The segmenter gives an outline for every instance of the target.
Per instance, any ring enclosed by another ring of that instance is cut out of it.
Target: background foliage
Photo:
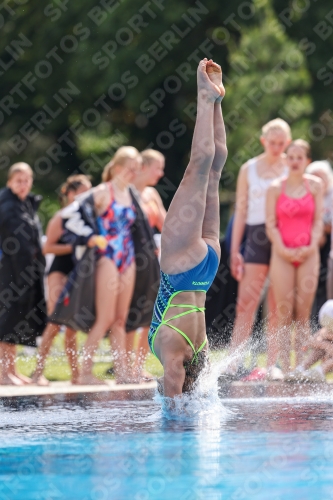
[[[43,210],[46,220],[57,207],[56,194],[60,184],[70,172],[79,171],[91,174],[97,183],[104,164],[120,144],[131,144],[141,149],[149,146],[161,150],[166,156],[166,178],[160,185],[167,206],[187,163],[194,123],[196,91],[195,71],[198,58],[212,57],[223,66],[227,96],[223,106],[227,126],[229,155],[222,182],[223,191],[234,191],[236,176],[241,163],[261,150],[258,141],[261,125],[279,115],[291,124],[294,136],[309,139],[313,147],[314,159],[332,158],[333,110],[332,76],[333,16],[329,4],[314,1],[264,0],[221,2],[214,0],[205,1],[157,0],[139,2],[107,0],[54,0],[49,3],[35,0],[15,0],[0,8],[1,95],[0,176],[3,185],[8,166],[16,160],[29,161],[36,173],[36,191],[44,193]],[[36,113],[46,110],[60,111],[53,119],[47,111],[48,123],[36,125]]]

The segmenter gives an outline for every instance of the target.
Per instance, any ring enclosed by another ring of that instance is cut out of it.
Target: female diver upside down
[[[221,107],[221,102],[225,92],[222,82],[221,66],[206,58],[199,63],[197,74],[198,97],[197,114],[189,162],[182,181],[172,201],[163,226],[161,242],[161,281],[148,336],[150,348],[164,366],[163,389],[164,395],[171,398],[191,390],[194,382],[204,365],[208,348],[205,325],[204,310],[205,296],[217,272],[220,254],[219,235],[220,220],[219,215],[219,184],[221,173],[227,157],[226,136]]]

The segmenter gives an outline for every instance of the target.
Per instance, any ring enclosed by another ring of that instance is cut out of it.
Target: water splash
[[[218,392],[212,391],[203,395],[197,395],[195,390],[192,392],[171,398],[163,397],[158,394],[154,397],[155,402],[161,404],[162,412],[162,416],[168,420],[184,421],[198,424],[200,423],[211,428],[220,428],[222,423],[232,414],[232,411],[224,406],[218,396]]]
[[[223,404],[219,396],[219,379],[224,371],[231,365],[238,362],[240,357],[244,354],[245,345],[233,355],[227,357],[224,352],[214,353],[212,358],[200,374],[193,391],[171,398],[161,396],[157,391],[153,400],[161,406],[163,415],[167,420],[205,421],[209,421],[211,426],[214,422],[219,428],[221,423],[233,414],[232,410],[226,408]]]

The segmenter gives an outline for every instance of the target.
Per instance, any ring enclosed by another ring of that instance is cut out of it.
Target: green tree
[[[333,50],[333,5],[329,2],[320,2],[312,1],[297,2],[293,0],[273,0],[273,5],[277,16],[288,37],[292,38],[305,56],[308,70],[311,76],[311,96],[313,103],[313,110],[311,114],[311,124],[307,132],[308,137],[312,145],[313,157],[316,159],[329,158],[333,164],[333,149],[332,145],[333,129],[333,60],[332,56]]]
[[[180,178],[191,139],[191,130],[172,121],[180,115],[188,100],[195,99],[195,70],[198,58],[211,55],[224,64],[226,60],[227,48],[210,42],[211,27],[223,22],[241,4],[240,0],[222,7],[213,0],[203,3],[198,0],[190,4],[183,0],[130,2],[109,0],[104,2],[55,0],[45,4],[32,0],[25,2],[21,0],[20,4],[1,11],[0,26],[3,35],[0,39],[2,90],[5,101],[0,113],[1,134],[0,151],[0,166],[4,172],[10,162],[25,159],[34,167],[38,189],[54,190],[69,172],[79,168],[92,174],[98,179],[103,165],[117,145],[127,140],[141,149],[152,142],[168,156],[168,175],[177,183]],[[182,72],[181,64],[187,64],[187,73]]]
[[[253,154],[249,142],[257,143],[254,137],[264,122],[283,111],[292,123],[295,135],[303,133],[311,103],[307,93],[309,79],[301,52],[282,30],[270,6],[270,0],[247,2],[237,0],[233,2],[169,0],[133,1],[53,0],[43,3],[36,0],[2,5],[0,13],[0,69],[2,96],[0,100],[0,173],[3,183],[8,165],[18,159],[30,162],[36,174],[36,189],[53,201],[59,185],[69,173],[78,170],[92,174],[97,183],[104,164],[120,144],[129,143],[141,149],[150,146],[161,150],[167,157],[166,180],[162,182],[162,194],[167,204],[180,180],[188,159],[195,116],[197,60],[205,56],[212,57],[223,66],[228,93],[224,105],[228,128],[229,158],[226,171],[233,173],[233,179],[226,178],[223,187],[232,191],[240,160]],[[264,86],[263,97],[249,96],[257,86]],[[47,202],[46,219],[54,209],[54,203]],[[240,115],[238,124],[233,123],[233,112]],[[282,61],[281,72],[274,70]]]
[[[254,0],[253,5],[256,13],[253,20],[253,25],[249,27],[243,26],[241,31],[242,35],[238,45],[231,41],[229,45],[229,59],[230,69],[226,78],[226,96],[224,108],[226,124],[228,128],[228,146],[229,154],[226,171],[226,181],[234,187],[234,180],[239,168],[247,159],[260,153],[262,149],[259,140],[262,125],[276,117],[284,118],[291,126],[294,137],[305,137],[310,123],[309,116],[312,111],[312,104],[309,94],[311,79],[306,67],[306,60],[303,54],[295,42],[291,41],[285,33],[272,8],[269,0]]]

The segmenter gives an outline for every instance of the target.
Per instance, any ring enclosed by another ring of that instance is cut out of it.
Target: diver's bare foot
[[[208,61],[206,57],[205,59],[201,60],[198,66],[197,74],[197,78],[198,94],[203,97],[209,101],[214,102],[221,96],[220,89],[209,77],[207,71],[207,67]]]
[[[87,374],[89,375],[81,375],[77,380],[77,385],[106,385],[106,383],[91,374]]]
[[[220,95],[217,99],[218,102],[221,102],[225,94],[225,89],[222,82],[222,71],[221,66],[218,65],[218,64],[211,60],[208,60],[206,68],[209,79],[219,88]]]
[[[5,385],[22,386],[25,384],[18,378],[13,374],[6,374],[2,376],[0,380],[0,385]]]

